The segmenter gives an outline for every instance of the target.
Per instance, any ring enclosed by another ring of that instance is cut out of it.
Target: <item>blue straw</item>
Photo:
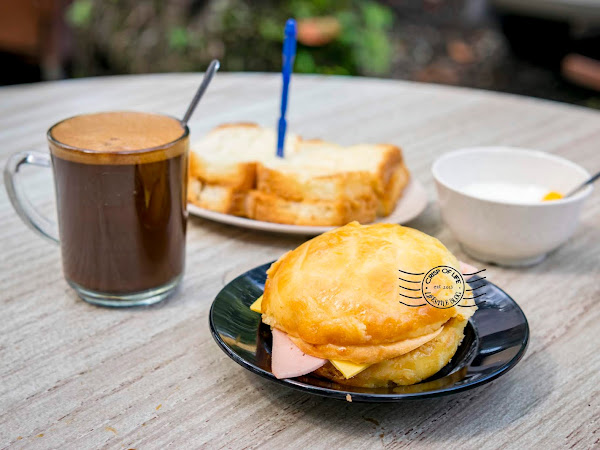
[[[280,118],[278,124],[278,130],[277,157],[284,157],[284,144],[287,125],[285,117],[287,108],[288,98],[288,90],[293,67],[296,50],[296,21],[293,19],[288,19],[285,26],[283,50],[283,65],[282,70],[283,82],[281,98]]]

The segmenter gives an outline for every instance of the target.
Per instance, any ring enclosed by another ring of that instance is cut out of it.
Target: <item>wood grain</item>
[[[600,406],[598,337],[600,333],[600,208],[598,189],[588,201],[574,238],[536,267],[520,270],[488,267],[488,278],[506,289],[524,309],[531,326],[531,342],[526,356],[514,370],[485,387],[446,398],[391,405],[353,404],[313,397],[277,386],[250,374],[227,358],[212,340],[206,320],[210,304],[223,285],[242,272],[273,259],[302,242],[302,238],[253,232],[191,218],[189,226],[186,275],[180,291],[165,303],[150,308],[117,310],[93,307],[78,299],[62,277],[59,248],[37,237],[19,221],[3,188],[0,192],[0,362],[0,448],[257,448],[380,448],[546,448],[561,447],[588,448],[600,446]],[[383,80],[297,75],[292,82],[288,127],[308,138],[319,137],[345,144],[361,142],[390,142],[403,147],[409,168],[435,198],[430,170],[434,157],[462,146],[500,144],[532,147],[564,156],[591,170],[600,170],[600,114],[591,110],[538,100],[464,89]],[[196,73],[87,79],[0,88],[0,164],[14,151],[45,148],[45,130],[56,121],[78,113],[114,109],[133,109],[182,115],[202,76]],[[197,137],[219,123],[242,120],[275,125],[280,77],[266,74],[219,74],[191,122],[192,135]],[[440,238],[459,258],[471,263],[441,220],[434,201],[423,215],[409,225]],[[28,188],[34,203],[53,215],[52,180],[48,170],[27,171]]]

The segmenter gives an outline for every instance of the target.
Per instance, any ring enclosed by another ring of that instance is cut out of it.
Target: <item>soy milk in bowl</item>
[[[540,201],[544,201],[549,192],[554,192],[540,185],[528,184],[516,184],[504,182],[481,182],[477,183],[471,183],[465,186],[462,190],[465,194],[482,199],[510,203],[525,204]]]

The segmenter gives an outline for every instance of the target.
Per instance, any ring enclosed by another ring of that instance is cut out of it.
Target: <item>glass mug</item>
[[[184,272],[187,213],[187,180],[189,129],[176,119],[166,115],[131,112],[110,112],[75,116],[55,124],[46,132],[51,155],[37,152],[23,152],[11,155],[4,172],[6,188],[14,208],[25,223],[45,237],[60,244],[65,278],[82,299],[90,303],[108,306],[133,306],[157,303],[171,294],[177,286]],[[53,167],[56,196],[58,225],[38,213],[24,195],[17,175],[21,165]]]

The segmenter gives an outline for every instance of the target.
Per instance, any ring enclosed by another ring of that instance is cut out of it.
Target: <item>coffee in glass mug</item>
[[[179,283],[184,270],[187,209],[186,201],[189,131],[179,120],[166,115],[119,111],[80,115],[61,121],[50,128],[47,134],[51,158],[42,153],[24,152],[12,156],[5,170],[6,187],[16,210],[27,224],[51,239],[60,241],[65,278],[83,299],[92,303],[111,306],[127,306],[156,303],[167,297]],[[38,214],[23,196],[16,175],[22,164],[53,166],[57,202],[58,236],[52,223]]]

